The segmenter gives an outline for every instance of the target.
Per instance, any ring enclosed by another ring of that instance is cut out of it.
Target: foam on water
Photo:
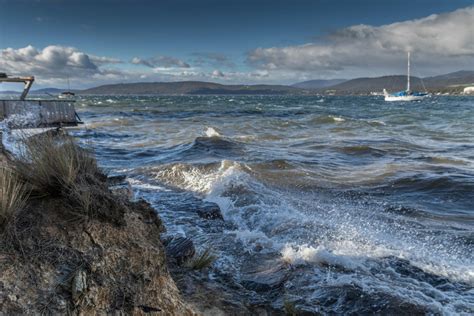
[[[7,118],[3,119],[0,123],[0,131],[2,135],[2,143],[4,148],[14,156],[20,156],[24,149],[21,140],[30,133],[24,128],[35,126],[40,119],[40,105],[30,104],[23,108],[23,110],[17,113],[11,115]],[[22,130],[13,130],[12,127],[17,129],[22,128]]]
[[[206,131],[205,132],[206,136],[209,137],[219,137],[222,135],[212,127],[207,127]]]
[[[329,116],[336,122],[344,122],[345,120],[344,118],[335,116]]]
[[[426,273],[463,283],[474,285],[474,262],[468,246],[464,245],[441,243],[432,232],[420,233],[409,227],[406,223],[398,222],[387,223],[375,216],[376,208],[368,206],[368,210],[343,200],[336,206],[325,213],[318,213],[317,208],[307,212],[318,202],[298,203],[298,198],[290,199],[288,193],[282,194],[255,180],[249,173],[250,167],[231,161],[224,160],[218,167],[196,167],[180,164],[174,165],[158,172],[157,178],[200,195],[209,201],[217,203],[223,211],[225,218],[236,224],[239,230],[231,232],[251,251],[257,246],[272,251],[280,251],[282,261],[297,265],[309,265],[337,267],[347,272],[338,273],[339,282],[346,280],[350,285],[357,281],[366,292],[384,291],[408,300],[413,301],[412,294],[427,291],[438,291],[444,295],[451,296],[451,302],[444,307],[435,299],[427,299],[416,302],[425,306],[435,305],[437,310],[447,312],[456,310],[456,304],[467,309],[474,299],[473,295],[466,294],[464,298],[455,293],[436,290],[429,284],[422,283],[414,277],[404,276],[390,272],[391,268],[384,265],[384,258],[399,258],[396,260],[407,260],[411,266],[419,268]],[[406,282],[413,283],[409,291],[404,288]]]

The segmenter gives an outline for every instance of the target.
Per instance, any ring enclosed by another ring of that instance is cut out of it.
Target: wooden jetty
[[[82,123],[75,110],[74,104],[74,100],[61,99],[45,100],[27,100],[26,97],[34,81],[34,77],[10,77],[0,72],[0,83],[5,82],[16,82],[25,84],[24,89],[18,100],[0,100],[0,121],[6,120],[8,127],[13,129],[24,128],[38,128],[59,127],[76,126]]]

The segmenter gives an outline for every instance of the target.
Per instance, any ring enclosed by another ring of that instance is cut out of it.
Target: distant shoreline
[[[359,78],[348,80],[341,79],[335,80],[313,80],[287,85],[254,84],[250,85],[236,84],[231,85],[200,81],[160,82],[143,82],[110,84],[79,90],[70,90],[79,95],[120,95],[179,96],[186,95],[190,96],[205,95],[260,95],[264,96],[275,95],[294,95],[299,96],[310,95],[345,95],[349,96],[362,95],[369,95],[375,92],[381,92],[385,89],[395,92],[406,89],[406,75],[393,75],[370,78]],[[411,76],[412,89],[416,91],[426,91],[433,94],[463,95],[464,87],[474,86],[474,71],[459,71],[457,72],[431,77],[422,78]],[[31,95],[58,95],[64,90],[56,88],[45,88],[31,91]],[[15,95],[21,93],[14,91],[0,91],[2,95],[10,94]]]

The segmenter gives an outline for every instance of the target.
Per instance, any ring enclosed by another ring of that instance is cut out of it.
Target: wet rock
[[[216,219],[223,220],[223,216],[219,206],[215,203],[209,202],[204,202],[196,211],[198,215],[202,218],[209,219]]]
[[[273,261],[273,260],[261,262],[257,257],[256,260],[249,260],[242,270],[241,284],[246,288],[258,292],[265,292],[281,289],[288,277],[288,270],[285,264]]]
[[[194,244],[192,240],[188,238],[182,237],[175,237],[169,240],[165,241],[166,246],[165,246],[167,256],[174,261],[179,265],[183,264],[185,262],[190,259],[194,256],[196,252]]]
[[[124,185],[122,185],[110,187],[109,188],[112,194],[121,198],[125,200],[129,200],[133,199],[134,196],[132,186],[128,183]]]
[[[117,175],[113,176],[108,176],[106,181],[109,186],[114,186],[127,184],[126,177],[126,175]]]

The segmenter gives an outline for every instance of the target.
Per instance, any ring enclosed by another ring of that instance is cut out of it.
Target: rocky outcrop
[[[93,314],[120,313],[141,315],[156,312],[168,315],[192,315],[193,311],[183,302],[166,266],[165,252],[159,238],[163,228],[153,209],[146,202],[129,203],[123,227],[97,221],[82,223],[70,223],[57,212],[61,202],[51,200],[25,210],[17,220],[15,230],[19,235],[12,248],[3,245],[0,270],[0,305],[5,314],[75,313],[84,315]]]
[[[152,207],[145,201],[132,202],[113,196],[110,191],[110,200],[116,200],[125,211],[122,220],[117,222],[98,219],[87,219],[71,216],[75,213],[61,197],[47,197],[31,199],[28,206],[17,214],[0,236],[0,314],[10,315],[21,314],[66,314],[89,315],[105,314],[162,315],[194,315],[195,313],[182,299],[178,290],[168,271],[165,251],[159,236],[164,230],[161,221]]]

